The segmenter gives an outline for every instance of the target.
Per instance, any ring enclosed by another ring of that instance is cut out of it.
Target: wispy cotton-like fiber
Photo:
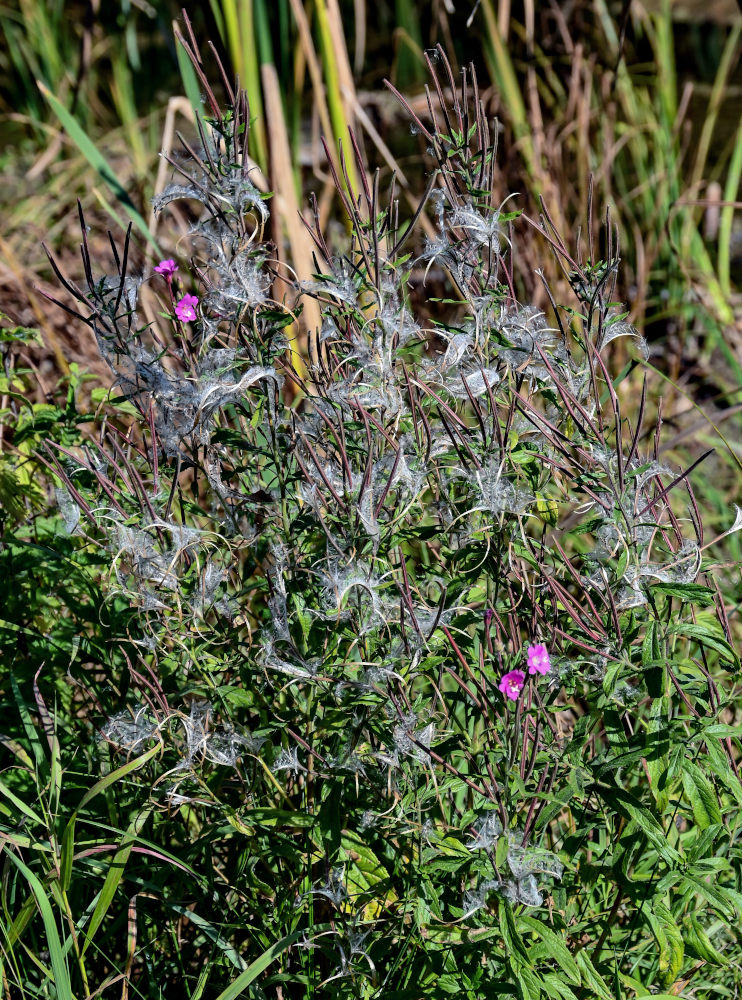
[[[614,371],[616,337],[642,341],[617,302],[619,247],[610,221],[560,232],[563,209],[526,220],[499,199],[510,170],[499,170],[488,93],[470,70],[457,73],[441,52],[416,130],[433,155],[428,192],[414,215],[389,174],[366,170],[355,128],[318,171],[318,201],[297,211],[280,178],[277,110],[249,103],[218,67],[226,112],[207,81],[212,53],[194,64],[204,108],[170,162],[173,183],[155,200],[165,258],[140,281],[129,236],[97,279],[84,229],[82,286],[64,286],[95,334],[113,383],[94,421],[81,411],[74,375],[61,431],[48,428],[43,407],[22,427],[14,448],[34,438],[58,499],[52,533],[18,536],[2,517],[2,549],[22,586],[50,583],[19,630],[18,690],[7,703],[27,706],[6,778],[16,788],[42,784],[15,846],[42,881],[73,866],[62,924],[84,926],[80,887],[115,861],[124,878],[95,934],[99,952],[71,948],[68,964],[77,995],[100,993],[95,971],[128,967],[135,983],[185,983],[224,996],[248,967],[253,990],[348,998],[439,994],[610,995],[614,987],[663,996],[693,979],[697,955],[731,957],[738,873],[727,833],[735,829],[734,679],[738,671],[736,608],[724,598],[735,568],[719,537],[710,540],[681,436],[663,445],[661,428],[683,415],[659,406],[651,379],[637,383],[636,363]],[[98,752],[107,794],[90,796],[84,751],[70,768],[61,751],[99,724]],[[74,736],[47,724],[49,695],[74,715]],[[21,663],[41,661],[48,631],[55,644],[35,681]],[[269,129],[267,150],[251,148],[251,120]],[[722,491],[720,457],[709,454],[709,483]],[[712,963],[732,994],[736,964]],[[265,60],[259,75],[268,99],[274,70]],[[44,961],[31,969],[30,991],[43,980]],[[131,963],[125,961],[120,931],[128,926]],[[37,717],[44,729],[40,744],[28,742]],[[110,829],[92,848],[79,838]],[[78,826],[71,846],[68,797]]]

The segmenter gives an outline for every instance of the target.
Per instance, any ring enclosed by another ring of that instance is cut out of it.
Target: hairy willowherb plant
[[[308,368],[292,354],[284,332],[296,317],[272,296],[280,281],[297,292],[264,238],[270,203],[251,183],[248,159],[249,115],[244,95],[227,88],[232,104],[200,124],[201,150],[186,144],[158,209],[179,198],[198,204],[189,259],[163,261],[150,275],[128,274],[128,236],[111,276],[95,276],[83,225],[84,289],[62,278],[110,365],[118,393],[85,448],[49,447],[67,526],[110,556],[108,599],[134,607],[128,677],[105,695],[111,715],[99,721],[102,748],[132,760],[146,751],[138,784],[155,846],[164,833],[202,866],[191,900],[160,899],[163,922],[187,906],[213,929],[208,975],[213,996],[273,945],[281,972],[268,965],[256,995],[423,996],[615,997],[681,989],[689,978],[698,997],[739,982],[731,957],[740,907],[737,814],[742,796],[729,676],[739,665],[723,600],[704,556],[709,546],[686,471],[659,462],[660,421],[649,435],[643,427],[644,394],[633,426],[621,416],[621,383],[611,375],[609,344],[620,335],[642,340],[614,299],[619,239],[606,218],[602,254],[590,225],[586,250],[570,251],[547,214],[532,223],[492,199],[496,131],[484,118],[473,70],[455,81],[443,53],[427,120],[414,119],[436,164],[422,211],[431,212],[437,236],[415,252],[412,220],[401,220],[393,188],[385,200],[350,137],[362,189],[351,196],[349,176],[335,177],[348,222],[348,246],[331,244],[315,217],[316,277],[297,290],[321,303],[323,321],[307,348]],[[522,224],[537,226],[575,294],[546,314],[517,299],[511,262]],[[195,986],[209,954],[206,944],[189,950],[178,971],[156,921],[144,925],[126,975],[144,996],[143,975]],[[426,321],[409,293],[434,261],[445,268],[450,291]],[[137,302],[143,280],[161,297],[161,317],[145,324]],[[89,988],[104,982],[110,959],[82,951]]]

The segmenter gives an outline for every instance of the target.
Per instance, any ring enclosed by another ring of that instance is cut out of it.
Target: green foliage
[[[620,336],[644,345],[615,296],[618,256],[614,230],[572,251],[546,216],[539,231],[573,293],[548,313],[516,299],[511,264],[525,220],[494,202],[495,134],[480,103],[464,104],[442,53],[435,120],[413,122],[430,147],[434,173],[424,211],[434,234],[414,257],[393,191],[383,200],[377,179],[348,196],[351,172],[336,178],[350,242],[341,246],[314,221],[315,276],[293,284],[266,237],[272,204],[253,185],[246,153],[250,111],[244,93],[203,125],[204,155],[179,160],[179,177],[156,201],[160,211],[179,199],[200,206],[191,233],[192,258],[174,273],[145,275],[161,304],[160,320],[143,320],[139,279],[127,271],[130,232],[109,276],[99,277],[84,234],[82,288],[66,284],[117,382],[95,415],[78,410],[79,373],[72,371],[65,407],[24,400],[24,373],[8,363],[3,430],[12,435],[0,575],[4,771],[0,779],[0,824],[5,856],[1,893],[3,989],[24,996],[89,996],[120,988],[144,997],[294,996],[427,998],[679,996],[690,982],[696,998],[738,990],[740,893],[737,642],[687,471],[660,462],[659,439],[622,412],[633,374],[611,375],[611,343]],[[322,320],[300,360],[285,333],[297,314],[280,296],[289,284],[301,302],[318,302]],[[195,322],[177,318],[177,302],[195,290],[200,301]],[[35,502],[17,487],[25,464],[39,484]],[[443,275],[421,307],[434,267]]]

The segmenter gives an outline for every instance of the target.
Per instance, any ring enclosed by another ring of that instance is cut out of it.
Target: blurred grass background
[[[116,233],[131,220],[137,230],[135,270],[177,252],[191,220],[181,212],[160,229],[150,207],[173,173],[160,154],[196,137],[195,114],[210,114],[203,86],[174,37],[203,52],[205,77],[222,97],[236,72],[248,88],[255,125],[255,182],[274,194],[271,225],[278,256],[306,278],[312,271],[311,246],[297,217],[315,193],[324,228],[345,238],[321,136],[338,170],[351,127],[371,169],[378,167],[382,186],[397,176],[403,209],[412,213],[424,189],[429,166],[424,143],[383,81],[389,79],[423,118],[427,115],[425,55],[441,42],[456,70],[472,61],[489,114],[501,123],[497,183],[501,200],[517,191],[517,205],[535,219],[543,207],[574,244],[580,228],[610,212],[622,235],[620,294],[651,347],[646,425],[651,428],[663,395],[663,460],[685,467],[709,447],[716,450],[695,480],[708,537],[729,527],[742,492],[742,220],[739,209],[742,166],[742,15],[735,0],[632,1],[402,0],[214,0],[190,8],[191,30],[176,2],[138,0],[20,0],[0,5],[0,199],[0,355],[4,347],[3,327],[39,328],[12,345],[32,401],[14,427],[0,420],[0,545],[6,548],[0,603],[12,628],[3,637],[30,677],[42,666],[55,677],[65,677],[85,633],[97,685],[127,674],[124,640],[131,608],[106,603],[100,585],[106,562],[97,552],[83,556],[41,516],[20,545],[4,529],[49,506],[32,457],[54,425],[61,441],[76,420],[75,395],[95,404],[111,379],[88,329],[47,303],[40,292],[60,293],[41,246],[44,240],[73,278],[80,275],[77,199],[84,205],[92,254],[100,264],[110,258],[106,229]],[[519,234],[514,280],[521,300],[547,306],[538,267],[557,290],[561,280],[539,234],[524,225]],[[735,633],[739,635],[741,532],[724,539],[718,575]],[[131,850],[128,814],[136,803],[136,787],[116,798],[105,788],[112,831],[126,831],[117,850]],[[58,743],[46,750],[33,748],[49,776],[49,816],[59,810]],[[152,876],[157,897],[174,881],[178,898],[189,896],[188,872],[162,866]],[[639,373],[619,384],[624,416],[634,424],[640,404]],[[208,843],[200,839],[188,861],[198,870]],[[29,815],[29,836],[41,843],[44,824]],[[70,702],[57,707],[69,717],[76,710]],[[305,323],[318,321],[308,308]]]
[[[620,0],[433,2],[402,0],[211,0],[184,14],[173,1],[20,0],[0,7],[0,169],[3,227],[0,236],[0,307],[12,323],[40,328],[43,343],[23,348],[38,377],[39,392],[50,399],[72,363],[107,379],[91,337],[40,297],[57,286],[40,245],[43,240],[76,275],[76,198],[82,200],[100,258],[108,256],[106,233],[134,221],[141,257],[177,252],[177,230],[187,232],[188,218],[175,216],[176,229],[161,246],[150,203],[173,173],[159,153],[177,150],[177,133],[195,137],[195,112],[208,114],[202,86],[174,35],[202,50],[205,76],[221,96],[236,72],[247,87],[255,122],[253,149],[258,186],[273,192],[272,235],[280,260],[291,261],[302,279],[312,272],[311,245],[297,218],[316,193],[323,223],[333,220],[335,198],[321,137],[339,170],[339,144],[349,151],[348,128],[353,129],[370,168],[379,167],[382,186],[396,174],[404,207],[413,210],[425,186],[426,156],[422,138],[411,134],[406,113],[382,82],[388,78],[420,113],[425,111],[426,55],[441,42],[455,70],[472,61],[489,113],[500,122],[498,181],[502,198],[517,191],[517,204],[536,219],[543,204],[561,231],[575,234],[610,209],[622,240],[621,296],[651,344],[655,394],[664,391],[664,419],[677,430],[665,449],[723,443],[714,480],[720,513],[740,491],[742,380],[742,217],[738,209],[742,156],[741,13],[736,0]],[[543,254],[538,235],[524,233],[514,267],[521,299],[547,305],[536,269],[544,266],[552,284],[560,278]],[[347,157],[348,181],[358,184],[352,157]],[[318,322],[310,307],[303,322]]]

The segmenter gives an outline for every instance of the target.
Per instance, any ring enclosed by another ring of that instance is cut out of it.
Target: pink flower
[[[178,271],[178,266],[173,259],[167,259],[162,261],[157,265],[155,266],[154,271],[159,274],[170,280],[174,274]]]
[[[199,298],[190,294],[186,294],[179,300],[175,306],[175,311],[177,318],[183,322],[189,322],[195,320],[197,317],[196,307],[198,306]]]
[[[539,643],[528,647],[528,671],[530,675],[539,674],[545,674],[550,671],[551,667],[549,654],[544,644]]]
[[[509,699],[516,702],[525,682],[525,675],[523,671],[519,670],[514,670],[505,674],[502,678],[499,685],[499,690]]]

